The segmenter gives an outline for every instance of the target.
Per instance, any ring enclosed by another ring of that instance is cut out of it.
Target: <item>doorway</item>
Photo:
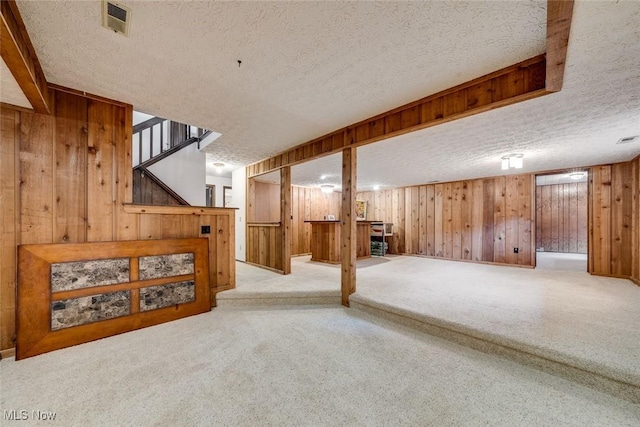
[[[584,170],[574,170],[561,173],[536,176],[536,266],[540,269],[545,269],[579,271],[587,271],[588,231],[588,173]]]

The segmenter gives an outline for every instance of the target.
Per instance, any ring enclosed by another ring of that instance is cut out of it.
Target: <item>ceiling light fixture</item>
[[[327,175],[321,175],[320,178],[321,180],[325,180],[327,177]]]
[[[586,172],[582,171],[577,171],[579,172],[573,172],[568,175],[570,179],[574,180],[578,180],[582,179],[586,176]]]
[[[378,185],[374,185],[373,188],[374,191],[376,191],[380,190],[380,186]]]
[[[631,136],[622,138],[617,141],[616,143],[617,145],[621,144],[625,144],[633,142],[640,138],[640,135],[634,135],[636,136]]]
[[[324,185],[320,185],[320,188],[323,193],[332,193],[334,190],[334,186],[329,184],[322,184]]]
[[[213,167],[214,167],[217,173],[222,173],[225,166],[225,164],[220,162],[215,162],[217,163],[213,163]]]
[[[523,168],[523,154],[511,154],[501,157],[501,170],[507,170],[511,168],[515,169],[519,169]]]

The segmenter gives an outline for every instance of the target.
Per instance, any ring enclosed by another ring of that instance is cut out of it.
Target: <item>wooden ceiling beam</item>
[[[550,92],[557,92],[561,90],[563,83],[564,74],[573,9],[574,0],[548,0],[547,5],[547,58],[546,81],[545,89]]]
[[[316,139],[292,148],[280,154],[248,166],[247,173],[251,177],[272,171],[284,166],[292,165],[339,152],[347,147],[357,147],[451,121],[547,94],[545,87],[546,62],[544,54],[535,57],[402,106],[351,125]]]
[[[252,177],[272,171],[284,166],[293,165],[342,151],[346,147],[361,146],[483,112],[559,91],[562,88],[574,0],[547,0],[547,51],[545,55],[541,55],[405,105],[338,130],[329,134],[297,146],[275,156],[247,166],[247,176]]]
[[[0,5],[1,22],[0,27],[0,53],[15,79],[36,112],[46,114],[50,113],[48,92],[46,79],[43,72],[17,6],[14,0],[1,0]]]

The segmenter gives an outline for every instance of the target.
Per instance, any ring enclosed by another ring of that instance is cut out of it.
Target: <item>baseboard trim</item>
[[[274,268],[266,266],[251,262],[247,261],[246,261],[243,263],[257,267],[274,272],[281,274],[284,274],[284,272],[285,271]]]
[[[15,355],[15,348],[10,348],[8,349],[0,350],[0,358],[3,359],[10,357],[14,357]]]
[[[456,259],[441,257],[425,255],[404,253],[398,254],[392,254],[388,252],[386,254],[392,255],[409,256],[414,257],[431,259],[449,261],[462,262],[466,263],[479,264],[500,266],[521,268],[530,269],[534,269],[536,266],[529,265],[525,265],[504,263],[484,261],[471,260],[463,259]]]

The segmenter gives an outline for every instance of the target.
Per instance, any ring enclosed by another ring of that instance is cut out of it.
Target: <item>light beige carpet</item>
[[[364,425],[505,426],[637,426],[640,421],[640,407],[553,376],[388,323],[346,308],[224,309],[15,362],[11,359],[0,361],[0,409],[56,411],[56,422],[48,425],[82,426],[157,425],[303,426]],[[2,426],[35,424],[2,420]]]

